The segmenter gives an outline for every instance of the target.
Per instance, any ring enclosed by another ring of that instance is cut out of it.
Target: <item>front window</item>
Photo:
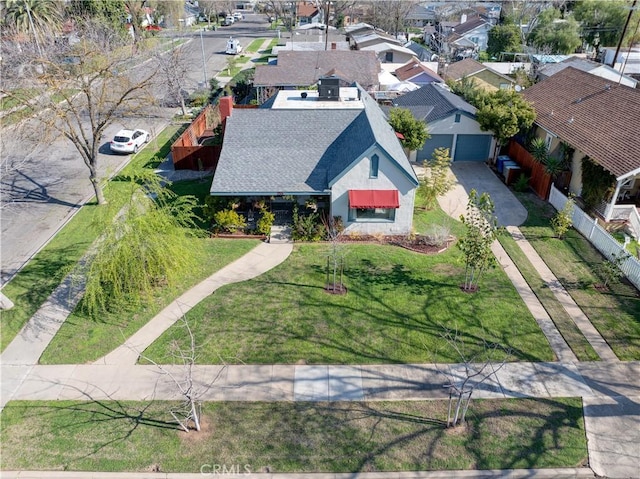
[[[350,221],[394,221],[396,208],[350,208]]]
[[[392,61],[393,63],[393,52],[386,52],[385,55],[385,62],[391,63]]]
[[[378,178],[379,163],[379,159],[378,155],[374,154],[371,158],[370,163],[370,172],[369,177],[372,178]]]

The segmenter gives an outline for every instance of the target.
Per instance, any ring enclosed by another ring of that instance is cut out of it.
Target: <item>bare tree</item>
[[[330,293],[335,294],[345,294],[347,290],[343,283],[343,275],[345,260],[347,253],[345,244],[342,240],[342,223],[335,218],[322,219],[327,233],[328,247],[326,254],[327,258],[326,279],[325,290]]]
[[[217,374],[207,383],[199,386],[194,379],[194,367],[196,363],[198,350],[193,332],[185,315],[179,318],[187,334],[189,342],[188,347],[184,349],[176,345],[172,353],[176,359],[182,363],[182,370],[179,375],[172,371],[170,367],[159,364],[153,360],[137,351],[140,357],[157,367],[161,373],[169,377],[176,387],[183,400],[177,407],[172,407],[169,412],[178,424],[181,429],[188,433],[192,430],[201,431],[201,411],[202,397],[222,376],[226,368],[226,364],[218,370]]]
[[[25,42],[18,47],[2,51],[8,55],[3,57],[3,82],[0,92],[34,113],[33,119],[38,125],[37,131],[41,139],[45,141],[54,135],[66,138],[73,144],[89,171],[89,177],[99,204],[106,203],[98,173],[99,147],[105,129],[122,116],[135,114],[151,102],[153,96],[150,91],[156,72],[156,66],[145,65],[144,69],[132,68],[145,57],[133,55],[126,47],[130,40],[102,22],[90,20],[78,21],[79,39],[77,43],[50,41],[37,47]],[[29,86],[40,91],[39,96],[26,98],[20,93],[28,81]]]
[[[382,0],[370,3],[369,16],[367,20],[374,26],[387,32],[392,33],[396,36],[405,29],[405,20],[407,15],[413,6],[418,3],[417,0]]]
[[[457,330],[452,332],[448,330],[441,336],[446,340],[448,345],[455,350],[461,361],[458,369],[445,371],[438,366],[438,371],[447,379],[443,387],[448,389],[449,393],[447,419],[447,427],[453,427],[464,424],[474,390],[501,369],[507,361],[509,354],[502,346],[494,343],[483,342],[484,347],[482,351],[483,362],[476,362],[477,356],[468,357],[463,350]],[[502,354],[503,358],[496,362],[497,354]]]
[[[159,53],[155,55],[159,69],[158,68],[159,77],[166,93],[164,99],[162,106],[180,106],[183,116],[186,115],[185,94],[186,75],[189,68],[189,65],[182,49],[175,48],[170,51],[165,53]]]
[[[215,16],[217,24],[219,20],[219,14],[227,8],[228,8],[228,2],[223,0],[199,0],[198,4],[200,9],[202,13],[207,19],[210,27],[211,23],[211,17]]]

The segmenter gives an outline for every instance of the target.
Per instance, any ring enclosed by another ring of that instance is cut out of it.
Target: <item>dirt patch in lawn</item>
[[[340,242],[351,243],[380,244],[398,246],[422,254],[434,255],[444,252],[455,242],[455,238],[451,236],[444,240],[437,240],[425,235],[416,235],[411,237],[400,235],[345,235],[340,238]]]

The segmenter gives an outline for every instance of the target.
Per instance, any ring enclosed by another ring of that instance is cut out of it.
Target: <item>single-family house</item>
[[[512,89],[515,84],[515,80],[492,69],[473,59],[469,58],[456,62],[452,63],[445,67],[444,74],[444,79],[448,81],[460,81],[464,78],[470,79],[476,85],[487,90],[494,91],[498,89]]]
[[[374,44],[357,49],[363,51],[374,51],[379,62],[384,63],[406,63],[416,56],[413,51],[395,43],[384,42]]]
[[[409,81],[417,85],[422,86],[434,82],[443,83],[444,81],[437,73],[421,62],[414,58],[406,64],[395,70],[394,74],[399,81]]]
[[[415,27],[424,27],[429,23],[435,21],[435,12],[433,8],[427,8],[427,6],[419,4],[413,4],[405,17],[405,22],[408,26]]]
[[[572,56],[558,63],[551,63],[544,65],[537,70],[537,80],[540,81],[546,79],[570,66],[572,67],[609,80],[617,83],[636,88],[639,81],[616,70],[610,66],[592,61],[581,57]]]
[[[461,23],[452,29],[452,33],[447,39],[453,54],[453,58],[468,58],[475,55],[479,52],[486,50],[488,41],[488,32],[494,26],[480,17],[473,17],[468,19],[463,18]]]
[[[431,83],[419,89],[405,94],[393,100],[393,107],[402,107],[410,110],[415,118],[426,121],[430,137],[420,151],[412,153],[411,159],[418,162],[430,159],[436,148],[448,148],[453,161],[487,161],[495,147],[495,142],[492,131],[483,131],[475,118],[476,108],[438,84]],[[384,107],[386,112],[392,107]]]
[[[315,2],[306,1],[302,1],[297,3],[296,8],[296,14],[298,21],[299,25],[318,24],[323,22],[323,18],[322,11],[318,7]]]
[[[611,190],[597,210],[605,221],[634,219],[640,224],[637,208],[640,204],[640,143],[638,139],[640,120],[640,90],[623,85],[582,71],[572,67],[568,67],[525,90],[523,94],[536,110],[535,132],[538,137],[544,138],[551,153],[562,143],[569,145],[574,151],[569,159],[572,174],[569,186],[569,191],[579,196],[583,193],[583,165],[588,161],[595,163],[611,175]]]
[[[398,138],[375,100],[359,85],[343,88],[334,78],[320,78],[317,90],[299,91],[283,90],[258,109],[233,109],[228,107],[222,150],[209,192],[214,196],[228,196],[249,199],[267,199],[273,210],[285,211],[294,204],[304,205],[310,199],[327,208],[332,217],[341,217],[346,233],[385,234],[405,234],[411,232],[415,191],[419,182]]]
[[[316,84],[321,77],[334,74],[341,78],[348,84],[356,82],[368,91],[379,90],[378,74],[380,70],[378,61],[374,52],[368,51],[338,50],[321,51],[279,51],[276,65],[260,65],[256,66],[253,83],[257,90],[258,103],[262,104],[279,90],[287,89],[308,88]]]
[[[393,44],[399,46],[403,45],[401,41],[389,34],[376,30],[374,31],[366,30],[356,34],[352,33],[346,36],[348,39],[352,48],[360,50],[373,45],[384,43]]]
[[[638,80],[640,80],[640,47],[636,46],[632,46],[631,48],[624,48],[619,50],[615,47],[602,47],[600,51],[601,60],[604,64],[611,65],[617,70],[625,74]]]
[[[421,44],[413,41],[408,41],[404,46],[412,51],[417,59],[422,62],[430,62],[434,56],[436,54]]]

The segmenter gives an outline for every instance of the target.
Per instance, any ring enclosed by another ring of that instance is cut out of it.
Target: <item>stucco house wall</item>
[[[409,180],[404,172],[379,148],[372,148],[367,154],[357,161],[340,176],[336,179],[331,188],[331,216],[340,216],[345,226],[345,233],[381,234],[407,234],[411,232],[415,197],[415,185]],[[400,207],[396,209],[394,220],[366,220],[350,221],[349,201],[348,194],[349,190],[397,190],[398,192]],[[378,178],[370,178],[370,159],[376,153],[379,158]]]

